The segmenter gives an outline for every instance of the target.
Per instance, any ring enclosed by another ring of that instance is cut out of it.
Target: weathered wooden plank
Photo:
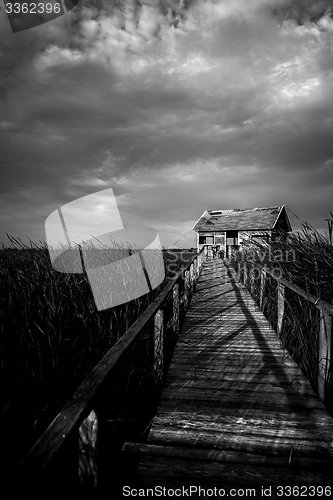
[[[167,401],[176,400],[184,402],[185,401],[191,401],[195,404],[200,404],[204,402],[215,401],[219,401],[221,406],[226,405],[233,408],[255,407],[265,409],[282,408],[285,412],[287,409],[291,411],[293,410],[302,408],[308,410],[317,408],[317,401],[306,398],[300,403],[296,395],[293,399],[285,397],[279,395],[268,398],[266,402],[264,395],[251,395],[249,398],[244,395],[235,393],[230,395],[227,399],[218,398],[219,394],[217,392],[206,394],[205,391],[197,391],[194,393],[184,391],[175,393],[168,396],[166,394],[160,401],[165,405]]]
[[[186,429],[158,428],[152,427],[149,437],[149,444],[163,444],[183,446],[190,446],[203,448],[216,449],[238,450],[247,453],[260,453],[268,456],[273,455],[288,455],[295,453],[299,456],[308,457],[332,461],[332,452],[325,439],[313,439],[309,440],[297,438],[293,439],[289,437],[279,436],[269,436],[249,433],[241,434],[236,431],[232,432],[216,431]]]
[[[249,382],[235,382],[230,388],[230,381],[203,380],[195,380],[181,379],[177,378],[174,382],[169,381],[167,387],[170,390],[177,390],[184,387],[190,388],[194,388],[202,390],[219,390],[221,393],[230,391],[240,393],[244,392],[249,393],[249,391],[262,394],[271,393],[286,395],[287,397],[291,396],[295,396],[295,394],[301,394],[293,386],[285,384],[282,386],[275,384],[253,380]],[[311,388],[305,388],[302,393],[302,394],[314,399],[317,401],[317,396]]]
[[[304,458],[293,456],[268,456],[251,453],[244,453],[233,451],[215,449],[217,450],[172,446],[157,445],[146,443],[131,443],[129,442],[124,444],[123,451],[130,454],[133,453],[152,456],[161,456],[167,458],[183,458],[191,461],[196,460],[212,461],[220,463],[230,463],[271,467],[287,468],[312,471],[317,470],[324,472],[331,472],[333,464],[329,461]]]
[[[290,425],[287,423],[283,426],[278,422],[268,425],[260,421],[246,420],[245,423],[241,417],[235,418],[233,422],[222,421],[217,418],[202,418],[199,420],[192,420],[190,415],[169,414],[164,417],[160,415],[155,417],[154,426],[156,432],[162,429],[167,429],[171,432],[182,432],[183,429],[201,432],[202,429],[209,433],[214,432],[220,433],[222,428],[224,434],[250,435],[264,437],[272,437],[281,438],[288,440],[292,443],[296,440],[312,442],[314,434],[313,430],[313,426],[303,427],[302,428],[297,425]],[[333,439],[331,433],[325,433],[322,429],[317,431],[317,437],[326,442],[328,450],[333,447]],[[262,420],[265,419],[264,414]]]
[[[272,398],[279,398],[281,402],[285,400],[289,402],[297,396],[297,401],[300,407],[305,400],[315,402],[315,408],[318,404],[318,398],[315,394],[310,392],[305,395],[301,395],[291,388],[282,388],[277,386],[260,384],[258,386],[254,384],[250,386],[247,384],[228,386],[223,386],[213,381],[208,382],[196,381],[179,384],[168,384],[163,393],[163,398],[170,398],[173,394],[177,394],[177,397],[184,399],[188,396],[192,399],[198,396],[202,397],[202,393],[209,394],[210,399],[215,397],[222,403],[234,397],[250,399],[255,398],[261,395],[265,396],[268,392]]]
[[[283,412],[279,410],[267,412],[263,415],[261,410],[245,409],[240,416],[235,417],[235,413],[233,409],[224,409],[221,413],[212,412],[210,408],[204,408],[202,407],[195,409],[191,406],[182,406],[180,409],[176,407],[171,410],[169,407],[160,406],[156,418],[174,418],[185,419],[191,416],[192,420],[204,423],[208,421],[220,422],[221,428],[226,425],[235,427],[235,423],[245,425],[268,427],[277,428],[275,427],[285,428],[288,426],[303,429],[309,429],[313,433],[315,428],[319,435],[323,435],[329,442],[333,440],[333,427],[332,420],[326,413],[320,412]]]
[[[190,481],[194,484],[199,485],[216,485],[222,487],[253,487],[287,485],[316,485],[325,486],[333,484],[332,479],[326,474],[321,474],[320,472],[298,471],[283,468],[246,466],[244,464],[222,463],[212,461],[208,463],[204,460],[192,461],[190,467],[188,459],[180,459],[161,457],[160,456],[158,462],[155,457],[146,456],[140,461],[139,474],[146,478],[146,484],[166,484],[166,480],[169,480],[169,484],[173,486],[183,484],[184,481]],[[258,489],[257,497],[260,498]]]
[[[194,400],[184,400],[173,398],[165,400],[162,396],[159,408],[163,411],[173,412],[174,411],[186,411],[195,415],[196,413],[205,414],[210,413],[214,414],[219,413],[225,415],[229,414],[233,415],[238,414],[241,410],[241,415],[245,414],[250,411],[253,415],[259,415],[266,420],[273,416],[278,419],[280,414],[283,419],[285,415],[289,415],[294,421],[297,415],[301,419],[308,418],[309,421],[313,423],[315,430],[318,421],[326,422],[330,427],[332,424],[332,419],[328,414],[324,406],[320,406],[310,409],[303,407],[297,406],[293,408],[273,406],[269,406],[265,407],[265,416],[263,417],[262,405],[249,405],[237,403],[230,404],[222,407],[220,401],[216,400],[212,400],[200,401],[200,405],[196,404]],[[238,413],[234,410],[239,410]]]
[[[234,361],[223,362],[223,359],[215,361],[212,357],[209,364],[210,367],[209,372],[213,374],[214,372],[221,370],[220,373],[233,373],[235,374],[240,372],[257,375],[259,370],[263,374],[266,372],[274,372],[274,368],[277,372],[277,375],[283,375],[288,371],[295,374],[295,377],[300,372],[299,368],[287,361],[283,360],[280,364],[276,362],[267,363],[258,361],[245,363]],[[193,360],[190,362],[185,358],[179,360],[175,366],[178,368],[183,367],[187,369],[198,370],[206,370],[207,364],[205,360]]]

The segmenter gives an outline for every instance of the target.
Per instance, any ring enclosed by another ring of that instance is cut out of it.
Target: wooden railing
[[[260,308],[271,322],[285,347],[293,351],[292,342],[288,342],[287,325],[292,323],[288,315],[293,307],[295,300],[291,295],[296,294],[300,303],[299,308],[299,318],[294,318],[300,320],[300,308],[303,308],[303,314],[311,316],[311,308],[317,310],[312,316],[312,323],[314,332],[313,339],[316,348],[312,351],[312,367],[307,368],[301,353],[290,352],[294,359],[298,362],[320,397],[331,412],[333,408],[332,401],[333,392],[332,329],[333,305],[309,293],[282,277],[278,271],[247,259],[245,254],[240,260],[234,259],[227,261],[237,272],[237,277],[248,289]],[[304,332],[304,339],[309,332]],[[309,355],[309,345],[306,351]],[[287,290],[290,298],[286,297]],[[275,310],[275,315],[271,313]]]
[[[203,248],[200,253],[193,257],[167,284],[155,300],[93,369],[21,463],[17,480],[25,496],[31,493],[34,499],[95,498],[104,498],[104,491],[108,492],[106,498],[112,498],[112,488],[116,485],[121,466],[120,450],[124,441],[138,438],[137,434],[133,437],[136,428],[130,425],[137,415],[145,415],[145,405],[149,405],[152,395],[158,394],[166,374],[168,357],[178,335],[181,322],[185,315],[203,263],[207,255],[207,249]]]

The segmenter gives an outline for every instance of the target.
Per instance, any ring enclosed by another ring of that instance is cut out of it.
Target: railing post
[[[331,358],[331,347],[332,325],[332,316],[326,314],[321,311],[322,315],[320,319],[319,346],[319,355],[318,378],[318,393],[320,398],[324,401],[326,393],[326,385],[330,368]]]
[[[249,265],[248,267],[247,274],[248,290],[249,290],[251,295],[253,296],[252,293],[252,279],[254,275],[253,268],[254,270],[254,266],[250,267]]]
[[[158,385],[163,383],[163,337],[164,331],[163,310],[159,309],[156,313],[154,319],[154,377],[155,381]]]
[[[248,277],[248,268],[246,259],[244,259],[243,276],[243,283],[246,287],[246,285]]]
[[[98,481],[97,471],[98,469],[98,448],[100,439],[98,437],[100,422],[97,414],[93,409],[88,416],[83,421],[79,429],[79,447],[78,460],[79,476],[82,482],[86,482],[91,487],[93,491],[97,491]]]
[[[177,284],[176,283],[173,289],[173,335],[178,337],[179,333],[179,285]]]
[[[279,336],[281,335],[282,331],[284,314],[285,304],[285,286],[279,281],[278,280],[277,299],[277,332]]]
[[[260,310],[263,311],[264,301],[264,292],[265,286],[266,272],[263,268],[260,272],[260,297],[259,302],[260,306]]]
[[[194,266],[194,275],[195,281],[198,277],[198,259],[195,259],[193,264]]]
[[[189,275],[189,271],[185,271],[184,275],[184,312],[186,312],[188,308],[189,298],[189,292],[190,284]]]

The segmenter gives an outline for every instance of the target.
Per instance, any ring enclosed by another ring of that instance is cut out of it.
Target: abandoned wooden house
[[[292,231],[291,225],[287,215],[285,205],[263,208],[230,209],[224,210],[215,210],[205,211],[191,230],[197,232],[197,251],[200,251],[203,245],[207,245],[210,254],[213,246],[222,252],[222,255],[229,256],[233,250],[237,249],[246,241],[260,241],[265,240],[269,242],[281,238],[285,239],[288,233]]]

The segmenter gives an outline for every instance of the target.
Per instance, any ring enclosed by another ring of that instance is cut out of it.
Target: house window
[[[216,234],[215,235],[215,243],[217,244],[221,244],[223,245],[225,241],[225,239],[224,235]]]
[[[200,236],[199,234],[199,244],[203,244],[203,245],[207,244],[211,244],[212,246],[213,242],[213,236]]]
[[[238,244],[238,231],[227,231],[226,234],[226,242],[227,246],[237,246]]]

